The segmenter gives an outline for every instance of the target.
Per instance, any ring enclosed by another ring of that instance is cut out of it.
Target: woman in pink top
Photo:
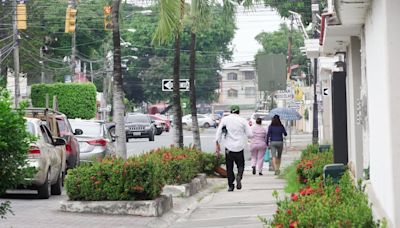
[[[262,121],[262,119],[257,117],[256,121],[256,125],[253,126],[252,129],[253,136],[250,147],[251,155],[252,172],[254,176],[256,173],[256,164],[259,172],[259,175],[263,175],[262,172],[264,159],[264,155],[267,147],[265,139],[266,139],[267,132],[265,128],[261,125]]]

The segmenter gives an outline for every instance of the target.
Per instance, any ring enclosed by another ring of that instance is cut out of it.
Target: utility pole
[[[289,35],[288,46],[288,55],[287,72],[287,82],[291,81],[290,80],[291,72],[292,52],[292,43],[293,37],[292,39],[293,33],[293,23],[294,17],[295,16],[291,15],[291,23]]]
[[[75,30],[72,34],[71,47],[72,45],[71,56],[71,72],[72,76],[71,77],[71,81],[74,82],[75,73],[76,65],[76,28]],[[76,0],[70,0],[70,4],[72,8],[76,9]]]
[[[93,77],[94,79],[93,70],[92,62],[90,62],[90,71],[91,79],[91,83],[93,83]]]
[[[14,70],[15,82],[14,101],[14,107],[17,108],[18,106],[20,93],[19,78],[19,73],[20,68],[19,61],[19,51],[17,22],[17,0],[13,0],[13,11],[14,9],[13,18],[13,41],[15,46],[14,47]]]
[[[40,47],[40,56],[41,72],[41,83],[45,83],[45,79],[44,66],[43,51],[43,47],[44,46]]]
[[[313,83],[314,89],[314,94],[313,115],[313,125],[312,140],[312,144],[317,145],[319,141],[318,122],[318,110],[317,91],[316,87],[317,83],[318,65],[318,58],[314,58],[314,64],[313,62],[314,68],[313,72],[314,76],[314,81],[313,79],[314,85]],[[313,38],[316,39],[318,38],[317,25],[317,15],[319,12],[319,7],[318,0],[311,0],[312,20],[312,21],[314,28],[314,33]]]

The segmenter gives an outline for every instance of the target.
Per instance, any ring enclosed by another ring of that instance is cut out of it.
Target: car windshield
[[[126,117],[126,122],[142,123],[148,123],[149,121],[148,117],[144,115],[130,115]]]
[[[70,120],[70,123],[74,131],[76,130],[74,129],[81,129],[83,132],[82,136],[91,137],[99,137],[102,135],[101,124],[97,122],[83,121],[76,121]]]
[[[271,120],[271,117],[267,114],[254,114],[254,119],[261,118],[263,120],[267,120],[267,121]]]

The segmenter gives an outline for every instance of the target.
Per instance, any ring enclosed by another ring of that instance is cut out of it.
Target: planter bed
[[[165,195],[169,195],[173,197],[189,197],[199,192],[199,191],[207,186],[207,183],[206,174],[199,174],[189,183],[178,185],[168,185],[164,186],[162,194]]]
[[[67,212],[88,213],[102,214],[123,215],[129,215],[151,217],[157,217],[161,216],[172,208],[173,204],[172,196],[161,195],[160,197],[153,200],[124,201],[62,201],[60,207],[61,211]]]

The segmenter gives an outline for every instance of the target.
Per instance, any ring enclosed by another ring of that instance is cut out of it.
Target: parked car
[[[80,150],[78,141],[76,137],[76,135],[80,135],[83,133],[81,129],[75,129],[75,131],[73,131],[71,126],[66,116],[64,115],[56,115],[56,118],[58,125],[60,133],[60,136],[66,140],[66,152],[67,156],[66,159],[67,169],[73,168],[79,165],[80,163]]]
[[[78,129],[82,129],[82,134],[76,136],[78,140],[80,149],[80,161],[89,162],[97,159],[101,159],[108,155],[115,155],[115,150],[114,139],[109,132],[105,123],[101,121],[92,120],[70,119],[71,126],[74,130]]]
[[[154,137],[156,129],[154,123],[148,115],[140,114],[129,114],[131,115],[126,115],[125,120],[126,141],[128,142],[130,138],[148,138],[150,142],[151,141],[154,141]]]
[[[221,116],[218,114],[207,114],[207,116],[214,120],[216,128],[217,127],[218,127],[219,124],[221,120]]]
[[[205,115],[199,114],[197,116],[199,127],[209,128],[210,127],[216,127],[216,124],[214,120],[210,117]],[[192,118],[190,113],[189,115],[182,116],[182,125],[187,127],[192,125]]]
[[[256,124],[256,120],[257,118],[261,118],[262,120],[262,126],[267,127],[271,124],[271,118],[267,112],[254,112],[249,119],[249,125],[252,126]]]
[[[171,121],[167,116],[163,115],[155,114],[156,115],[151,115],[149,116],[153,119],[151,120],[159,120],[164,122],[165,124],[165,131],[168,132],[170,131],[171,127]]]
[[[27,122],[27,129],[32,135],[36,137],[36,141],[30,144],[30,147],[28,153],[28,166],[35,167],[38,171],[30,181],[31,181],[30,189],[38,190],[38,198],[45,199],[49,198],[52,195],[61,195],[63,182],[66,170],[66,155],[64,147],[66,143],[64,139],[60,138],[54,138],[48,128],[42,120],[34,118],[26,118]]]

